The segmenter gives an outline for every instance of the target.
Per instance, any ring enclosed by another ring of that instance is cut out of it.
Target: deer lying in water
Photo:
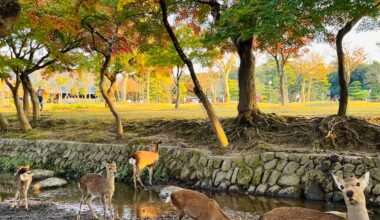
[[[129,160],[129,165],[130,163],[133,167],[133,178],[135,190],[137,188],[136,181],[136,180],[140,183],[141,187],[145,188],[145,187],[140,178],[140,175],[143,170],[147,167],[148,167],[149,173],[149,184],[152,185],[152,181],[153,169],[154,166],[157,162],[159,158],[158,150],[159,146],[162,142],[163,141],[156,141],[158,142],[153,142],[155,146],[155,150],[153,152],[149,151],[137,151]]]
[[[20,166],[15,174],[15,178],[17,189],[15,196],[14,201],[11,208],[14,209],[17,202],[17,207],[18,209],[21,201],[20,197],[22,197],[25,202],[25,207],[27,211],[29,211],[28,204],[28,191],[31,183],[33,179],[34,174],[29,171],[30,170],[30,166],[29,165],[25,166]]]
[[[83,202],[87,201],[87,204],[91,211],[93,218],[98,219],[98,217],[92,207],[92,200],[98,197],[100,197],[103,208],[103,219],[106,219],[106,214],[107,208],[110,210],[111,218],[114,218],[112,207],[112,199],[115,188],[115,183],[116,165],[113,161],[113,163],[106,163],[105,166],[107,173],[107,177],[104,177],[96,173],[91,173],[86,175],[81,178],[79,184],[78,183],[79,188],[82,193],[80,204],[79,211],[77,215],[77,219],[81,219],[80,218],[81,209]]]
[[[178,212],[177,219],[181,220],[184,216],[186,214],[193,219],[198,220],[230,220],[230,218],[224,214],[216,201],[208,198],[207,196],[202,193],[196,191],[184,189],[179,190],[175,191],[168,197],[167,202],[171,201],[173,205],[177,208]]]
[[[358,179],[354,178],[348,178],[344,180],[342,178],[332,175],[335,183],[338,187],[343,193],[344,198],[348,211],[348,220],[369,220],[369,218],[366,207],[366,203],[364,194],[364,190],[369,182],[369,171],[365,175]],[[261,216],[260,220],[301,220],[305,219],[312,220],[342,220],[346,218],[329,213],[320,212],[320,211],[297,207],[280,207],[272,210],[266,213]]]

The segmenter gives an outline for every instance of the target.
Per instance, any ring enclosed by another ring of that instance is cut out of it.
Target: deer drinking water
[[[77,219],[81,219],[80,218],[81,209],[83,202],[87,201],[87,204],[91,211],[93,218],[98,219],[98,217],[92,207],[92,200],[98,197],[100,197],[103,207],[103,219],[106,219],[106,215],[107,207],[110,211],[112,220],[114,217],[112,206],[112,199],[115,188],[116,163],[106,163],[105,166],[107,173],[107,178],[95,173],[91,173],[84,176],[80,180],[79,185],[78,183],[79,188],[82,193],[79,210],[77,217]]]
[[[30,170],[30,166],[29,165],[25,166],[20,166],[15,174],[15,179],[17,188],[15,196],[14,201],[11,208],[14,209],[17,202],[17,207],[18,209],[21,201],[20,197],[22,197],[25,203],[25,207],[27,211],[29,211],[28,204],[28,191],[33,178],[34,173],[33,175],[29,170]]]
[[[184,216],[186,214],[193,219],[198,220],[230,220],[230,218],[224,214],[216,201],[207,197],[207,196],[202,193],[196,191],[185,189],[179,189],[171,193],[167,200],[167,202],[171,201],[173,205],[177,208],[178,212],[177,219],[181,220]]]
[[[155,146],[155,150],[153,152],[149,151],[137,151],[129,160],[129,165],[130,163],[133,167],[133,178],[135,190],[137,188],[136,181],[136,180],[140,183],[141,187],[145,188],[145,187],[140,178],[140,175],[143,170],[147,167],[148,167],[149,173],[149,184],[152,185],[152,181],[153,169],[154,166],[157,162],[159,158],[158,150],[159,146],[162,142],[163,141],[155,141],[157,142],[153,142]]]
[[[370,220],[367,212],[364,191],[369,182],[369,171],[365,175],[358,179],[351,177],[343,180],[342,178],[332,175],[335,183],[340,190],[342,191],[346,205],[348,210],[348,215],[347,213],[348,220]],[[266,213],[261,216],[260,220],[301,220],[305,219],[312,220],[342,220],[346,218],[329,213],[320,212],[320,211],[297,207],[279,207],[281,208],[276,208]]]

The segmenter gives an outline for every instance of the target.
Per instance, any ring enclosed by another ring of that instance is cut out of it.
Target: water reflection
[[[119,216],[125,219],[160,219],[174,215],[175,211],[174,207],[165,203],[161,200],[156,192],[149,190],[139,190],[135,191],[132,187],[124,183],[116,183],[116,189],[113,200],[113,206]],[[306,207],[312,209],[324,211],[347,211],[344,203],[327,205],[325,202],[315,202],[298,199],[289,199],[262,197],[260,196],[243,195],[234,196],[222,193],[208,192],[203,192],[208,196],[216,200],[222,208],[255,213],[264,213],[274,208],[286,206],[293,206]],[[81,194],[79,190],[76,182],[70,182],[67,187],[53,190],[45,190],[38,193],[34,191],[31,196],[35,199],[60,203],[64,207],[72,209],[78,209]],[[0,202],[4,198],[12,198],[15,188],[12,174],[5,176],[0,174]],[[368,209],[374,213],[370,219],[380,220],[380,208],[374,208],[372,207]],[[102,211],[102,207],[98,199],[94,201],[94,207],[100,214]],[[89,210],[85,204],[85,210]]]

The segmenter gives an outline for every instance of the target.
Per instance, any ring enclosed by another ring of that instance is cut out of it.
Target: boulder
[[[278,192],[278,196],[282,197],[293,198],[299,198],[301,194],[301,190],[297,187],[289,187],[282,189]]]
[[[261,160],[264,162],[266,162],[274,159],[274,153],[272,152],[264,152],[266,153],[262,153],[261,156]]]
[[[67,184],[67,182],[66,180],[55,177],[52,177],[45,180],[39,182],[33,185],[33,188],[36,190],[44,189],[48,188],[52,188],[61,187]]]
[[[253,174],[253,170],[248,167],[241,167],[237,175],[237,183],[241,185],[246,185],[250,182],[251,182]]]
[[[373,168],[375,169],[371,169],[370,172],[371,177],[375,179],[380,181],[380,168]]]
[[[268,162],[267,161],[264,165],[265,170],[269,170],[275,168],[277,164],[277,159],[273,159],[275,160],[272,160]]]
[[[31,170],[31,174],[32,173],[34,174],[33,179],[36,180],[44,179],[49,178],[54,176],[54,172],[49,170],[39,169],[33,169],[35,170]]]
[[[278,180],[278,184],[282,186],[295,186],[299,184],[300,180],[300,178],[295,174],[291,175],[285,175],[279,178],[281,179]]]
[[[168,186],[166,187],[165,187],[160,191],[159,196],[162,199],[166,199],[174,192],[180,190],[184,189],[183,188],[175,186]]]
[[[324,194],[320,185],[319,184],[314,182],[305,190],[305,195],[306,199],[311,200],[313,200],[320,201],[324,199]]]
[[[291,174],[295,173],[295,171],[299,168],[299,164],[297,162],[291,161],[284,167],[283,173],[286,174]]]
[[[260,184],[256,189],[255,194],[258,195],[264,195],[268,187],[268,185],[266,184]]]

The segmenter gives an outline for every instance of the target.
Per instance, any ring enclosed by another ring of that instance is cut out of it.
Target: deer
[[[78,184],[80,190],[82,194],[79,210],[77,215],[77,219],[80,219],[80,215],[82,206],[82,204],[86,201],[94,219],[99,219],[92,207],[92,202],[95,198],[100,197],[101,202],[103,206],[103,219],[106,219],[106,214],[107,208],[110,210],[111,218],[114,218],[112,207],[112,199],[115,189],[115,179],[116,171],[117,167],[115,162],[110,163],[105,163],[106,173],[107,171],[107,176],[105,177],[96,173],[91,173],[86,175],[81,178]]]
[[[341,177],[335,176],[333,173],[332,176],[337,187],[343,194],[344,200],[347,207],[347,212],[348,220],[369,220],[369,217],[366,206],[366,199],[364,193],[365,188],[368,186],[370,176],[370,172],[366,172],[363,176],[358,179],[354,177],[350,177],[343,180]]]
[[[20,166],[15,174],[15,178],[16,186],[17,187],[15,196],[14,201],[11,207],[13,210],[15,207],[17,202],[17,208],[18,210],[21,201],[20,197],[22,197],[25,203],[25,207],[27,211],[29,211],[28,202],[28,191],[30,187],[33,177],[34,174],[30,172],[30,165],[26,165],[28,166]]]
[[[133,176],[134,188],[137,189],[136,179],[138,181],[141,186],[141,187],[145,189],[145,187],[140,178],[141,172],[146,168],[148,168],[149,172],[149,184],[152,185],[152,181],[153,169],[157,162],[159,158],[159,156],[158,152],[159,146],[162,142],[163,141],[156,141],[152,143],[156,146],[155,147],[154,151],[137,151],[129,160],[129,165],[130,163],[133,167]]]
[[[348,211],[347,218],[336,214],[333,212],[322,212],[315,210],[308,209],[299,207],[284,207],[276,208],[266,213],[261,216],[260,220],[295,220],[299,219],[332,220],[341,220],[345,219],[352,220],[369,220],[369,218],[366,207],[366,203],[364,194],[364,190],[369,182],[369,171],[359,179],[352,177],[343,180],[343,179],[332,174],[335,183],[339,190],[341,190],[343,194],[345,203],[347,207]]]
[[[202,193],[196,191],[185,189],[176,190],[170,194],[165,202],[170,202],[176,207],[177,211],[177,219],[180,220],[185,216],[185,214],[195,220],[232,220],[227,216],[225,215],[221,209],[216,201],[207,197],[207,196]]]

